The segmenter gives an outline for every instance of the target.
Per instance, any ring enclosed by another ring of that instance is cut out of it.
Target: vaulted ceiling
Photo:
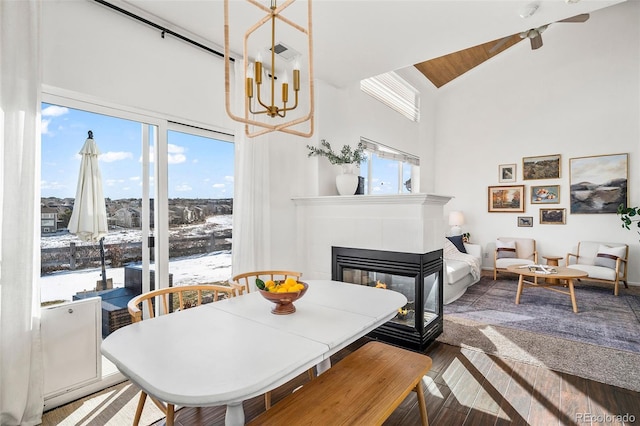
[[[542,34],[551,23],[538,28],[534,28],[522,32],[465,49],[427,61],[416,64],[415,67],[431,81],[438,88],[446,84],[489,59],[521,41],[526,39],[530,42],[532,51],[543,47]],[[565,23],[584,23],[590,18],[590,14],[579,14],[558,22]],[[535,13],[538,7],[532,6],[528,13]]]
[[[457,0],[313,0],[314,67],[315,77],[337,87],[342,87],[372,76],[393,70],[415,66],[438,87],[519,42],[519,33],[583,13],[588,13],[626,0]],[[223,50],[223,0],[107,0],[207,44]],[[251,11],[256,8],[245,1],[230,0],[230,47],[237,57],[242,55],[242,33],[262,15]],[[290,18],[298,22],[306,22],[306,1],[299,0],[287,9]],[[533,2],[538,5],[534,14],[521,17]],[[278,38],[286,40],[287,35],[283,29]],[[496,44],[508,37],[497,49]],[[270,1],[258,0],[266,4]]]

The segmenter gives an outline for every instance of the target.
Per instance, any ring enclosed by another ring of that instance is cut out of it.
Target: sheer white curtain
[[[254,138],[247,138],[245,134],[245,125],[237,122],[235,134],[235,165],[236,175],[234,199],[233,240],[232,265],[233,274],[269,268],[270,258],[268,247],[270,224],[269,148],[268,150],[269,135],[265,135]],[[233,100],[232,107],[237,115],[244,115],[244,78],[241,60],[234,62],[234,78],[231,85],[233,92]]]
[[[43,380],[40,338],[40,297],[39,290],[40,246],[39,242],[40,178],[40,100],[41,78],[40,41],[40,2],[36,0],[4,1],[0,2],[0,246],[0,425],[32,425],[40,423],[43,409]]]

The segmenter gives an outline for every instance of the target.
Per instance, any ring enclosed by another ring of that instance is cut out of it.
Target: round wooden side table
[[[564,257],[552,256],[543,256],[544,259],[546,259],[546,263],[547,265],[556,267],[560,265],[558,261]],[[559,280],[555,278],[546,278],[546,282],[550,284],[558,284]]]

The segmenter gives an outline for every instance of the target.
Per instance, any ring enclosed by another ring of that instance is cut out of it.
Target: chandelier
[[[229,0],[224,0],[225,68],[225,99],[227,114],[234,120],[245,124],[245,132],[249,138],[276,131],[307,137],[312,136],[314,123],[314,95],[312,49],[312,23],[311,0],[307,0],[308,18],[306,27],[298,24],[281,14],[282,12],[297,0],[287,0],[279,7],[276,0],[270,0],[270,8],[254,0],[245,0],[266,14],[245,31],[243,39],[244,100],[244,116],[235,115],[231,110],[229,27]],[[276,55],[283,49],[288,49],[281,43],[276,43],[276,21],[293,29],[302,34],[308,45],[307,65],[309,110],[307,114],[291,119],[291,113],[287,122],[287,113],[298,108],[301,89],[301,72],[299,58],[296,58],[292,71],[292,82],[291,86],[286,71],[276,69]],[[249,40],[254,33],[266,24],[271,24],[269,56],[271,64],[265,64],[259,52],[252,63],[249,59],[248,49]],[[292,127],[309,121],[309,131],[305,132]],[[255,126],[258,130],[251,130],[250,126]],[[257,120],[261,116],[266,118],[263,120]]]

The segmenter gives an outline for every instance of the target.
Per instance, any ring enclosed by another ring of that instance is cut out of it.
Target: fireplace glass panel
[[[416,298],[415,291],[415,277],[410,277],[394,274],[385,273],[345,267],[342,271],[343,275],[342,280],[349,283],[383,288],[393,290],[401,293],[407,298],[408,302],[403,308],[401,308],[396,316],[391,322],[405,325],[415,329],[415,302]],[[427,302],[425,299],[425,307]],[[435,301],[429,302],[434,303]]]
[[[438,319],[441,313],[439,299],[440,301],[439,288],[440,290],[439,279],[439,273],[433,273],[426,276],[423,281],[424,295],[424,327],[427,328],[429,323]]]

